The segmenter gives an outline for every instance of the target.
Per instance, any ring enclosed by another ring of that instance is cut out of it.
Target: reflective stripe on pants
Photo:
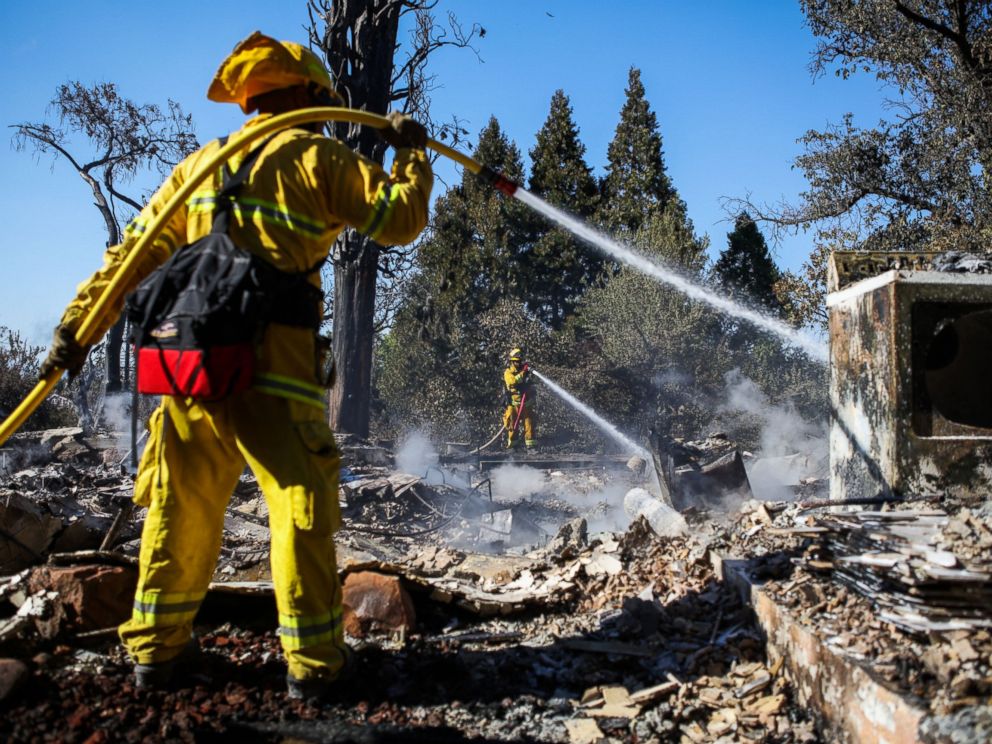
[[[197,403],[167,396],[152,418],[150,436],[135,483],[135,502],[148,507],[142,536],[138,585],[132,618],[120,628],[121,638],[133,658],[140,663],[155,663],[176,657],[188,643],[196,610],[216,567],[227,503],[246,462],[254,473],[268,505],[271,536],[271,568],[281,626],[296,630],[280,634],[290,673],[296,678],[333,677],[344,663],[343,637],[340,626],[342,596],[332,536],[340,523],[338,500],[339,457],[322,409],[311,404],[249,390],[217,403]]]

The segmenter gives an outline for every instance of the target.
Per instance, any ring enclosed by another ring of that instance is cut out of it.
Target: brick
[[[347,633],[356,637],[363,637],[370,633],[380,633],[409,632],[416,626],[416,616],[412,600],[398,577],[365,571],[348,574],[343,587],[344,602],[344,626]]]
[[[45,637],[52,638],[67,630],[79,631],[98,630],[118,625],[130,617],[137,577],[137,570],[129,567],[94,565],[65,567],[42,567],[35,570],[28,579],[28,588],[32,593],[40,591],[53,591],[58,593],[57,607],[53,617],[43,620],[37,620],[39,632]]]

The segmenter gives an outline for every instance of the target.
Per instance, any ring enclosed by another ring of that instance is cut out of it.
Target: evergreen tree
[[[764,238],[754,221],[746,211],[737,216],[734,230],[728,234],[728,244],[714,264],[712,272],[717,285],[745,303],[777,314],[781,313],[781,306],[773,288],[780,278],[780,273],[771,256]]]
[[[632,235],[640,228],[649,213],[662,211],[674,195],[673,187],[667,174],[663,158],[662,141],[656,116],[651,110],[645,96],[645,91],[638,68],[631,68],[626,93],[626,100],[621,110],[619,123],[608,149],[608,164],[605,178],[602,184],[602,198],[599,219],[608,230]]]
[[[523,265],[527,278],[525,299],[527,308],[552,329],[560,329],[587,288],[601,275],[604,263],[602,257],[565,230],[542,221],[535,228],[534,239],[523,258]],[[528,189],[554,206],[583,219],[588,219],[594,214],[598,200],[598,187],[591,170],[584,160],[585,147],[580,141],[569,100],[561,89],[552,95],[548,118],[537,135],[536,146],[529,152],[533,166]]]
[[[515,200],[506,198],[466,170],[460,185],[448,191],[436,204],[428,237],[419,247],[417,264],[435,291],[437,306],[446,310],[453,320],[469,319],[508,296],[519,296],[520,259],[527,237],[528,209]],[[479,143],[473,154],[478,161],[503,173],[509,178],[518,182],[524,177],[520,151],[504,134],[494,116],[480,134]]]

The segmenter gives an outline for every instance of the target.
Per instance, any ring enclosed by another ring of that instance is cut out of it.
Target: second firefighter
[[[507,404],[503,417],[503,423],[507,432],[506,447],[510,448],[519,445],[521,433],[527,450],[531,452],[536,445],[535,391],[529,365],[523,362],[521,348],[513,348],[509,355],[509,366],[504,370],[503,379],[507,400]]]

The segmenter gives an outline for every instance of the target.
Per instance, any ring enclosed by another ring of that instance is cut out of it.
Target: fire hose
[[[521,417],[524,410],[525,402],[526,404],[527,392],[522,392],[520,404],[512,428],[509,433],[511,437],[516,434]]]
[[[172,217],[182,206],[198,186],[235,154],[257,140],[279,130],[307,123],[326,121],[346,122],[381,129],[389,126],[389,120],[377,114],[343,107],[313,107],[282,114],[260,123],[232,138],[211,157],[182,186],[152,220],[131,249],[104,292],[82,322],[76,333],[76,341],[83,346],[90,346],[97,340],[94,336],[101,323],[127,290],[140,256],[157,238]],[[37,383],[29,393],[0,426],[0,445],[4,444],[55,388],[65,370],[55,369]],[[466,155],[440,142],[428,140],[427,147],[459,164],[500,192],[511,196],[518,186],[500,174]]]

